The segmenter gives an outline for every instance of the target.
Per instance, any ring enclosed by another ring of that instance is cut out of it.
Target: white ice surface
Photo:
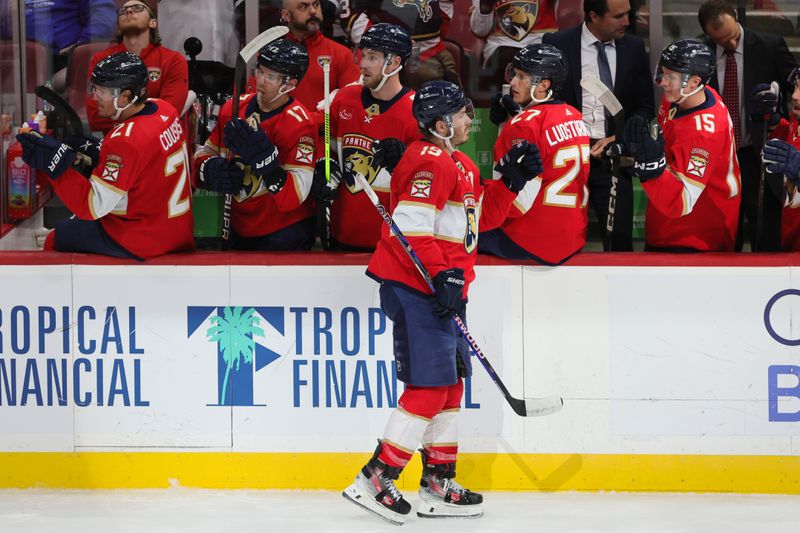
[[[343,499],[338,492],[308,491],[222,491],[175,488],[166,490],[81,491],[26,490],[0,490],[0,533],[162,533],[187,532],[195,533],[340,532],[409,532],[442,533],[453,532],[510,533],[514,532],[555,533],[675,533],[692,532],[715,533],[787,533],[800,531],[800,497],[782,495],[595,493],[485,493],[484,518],[472,520],[441,519],[435,520],[417,518],[413,509],[405,526],[396,526],[383,522]],[[416,494],[406,494],[413,507],[417,502]]]

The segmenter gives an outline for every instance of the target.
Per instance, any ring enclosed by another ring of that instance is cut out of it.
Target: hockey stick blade
[[[247,64],[257,52],[264,46],[269,43],[286,35],[289,31],[287,26],[276,26],[266,30],[255,37],[246,45],[242,49],[239,54],[239,55]]]
[[[515,413],[524,417],[542,416],[553,413],[561,409],[564,400],[557,396],[541,398],[519,399],[512,397],[502,380],[486,357],[460,317],[456,314],[451,318],[459,332],[469,345],[493,382],[498,388]],[[411,245],[385,208],[368,182],[359,172],[354,172],[353,176],[363,189],[383,220],[387,224],[422,277],[431,291],[435,293],[433,282],[429,272],[414,251]]]
[[[613,117],[622,111],[622,106],[619,101],[613,93],[599,78],[592,76],[583,76],[580,82],[581,87],[597,99],[609,112]]]
[[[66,119],[71,134],[78,135],[83,135],[83,124],[78,114],[64,99],[50,88],[43,85],[39,85],[35,87],[35,95],[44,101],[53,106],[54,109],[63,114]]]
[[[549,396],[541,398],[530,398],[518,399],[511,397],[506,398],[509,404],[517,415],[525,417],[535,417],[548,415],[559,411],[563,406],[563,399],[559,396]]]

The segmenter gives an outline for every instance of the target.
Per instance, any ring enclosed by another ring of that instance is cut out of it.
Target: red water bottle
[[[7,175],[8,179],[7,212],[9,218],[13,220],[20,220],[28,218],[32,215],[33,210],[35,177],[32,169],[22,160],[22,145],[18,142],[13,142],[7,150]]]

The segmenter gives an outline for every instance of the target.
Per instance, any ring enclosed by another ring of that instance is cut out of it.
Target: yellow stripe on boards
[[[28,488],[32,487],[82,489],[159,488],[175,486],[222,489],[344,489],[369,458],[371,453],[232,453],[210,452],[89,452],[69,453],[26,453],[0,453],[0,488]],[[519,491],[594,491],[598,490],[637,491],[773,493],[800,494],[800,457],[780,456],[539,454],[461,454],[458,465],[458,481],[474,490]],[[417,489],[421,469],[419,457],[415,456],[400,478],[398,485],[403,490]]]

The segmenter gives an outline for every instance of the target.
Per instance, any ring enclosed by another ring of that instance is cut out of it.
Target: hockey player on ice
[[[391,413],[382,439],[371,458],[343,494],[345,498],[392,523],[402,524],[411,508],[394,483],[420,443],[423,472],[420,482],[420,504],[416,513],[421,517],[481,517],[483,497],[455,482],[457,454],[457,416],[463,392],[463,379],[471,375],[469,349],[451,318],[456,314],[466,321],[466,299],[474,274],[479,226],[497,227],[505,218],[518,192],[542,170],[536,148],[524,141],[510,149],[498,166],[504,178],[490,189],[483,189],[476,164],[455,148],[468,140],[472,106],[457,85],[436,79],[422,85],[416,95],[411,109],[425,138],[410,145],[397,166],[391,182],[391,213],[395,222],[433,278],[434,296],[399,242],[384,224],[379,244],[368,265],[367,275],[380,282],[381,308],[393,322],[394,353],[398,379],[407,385],[395,410]]]

